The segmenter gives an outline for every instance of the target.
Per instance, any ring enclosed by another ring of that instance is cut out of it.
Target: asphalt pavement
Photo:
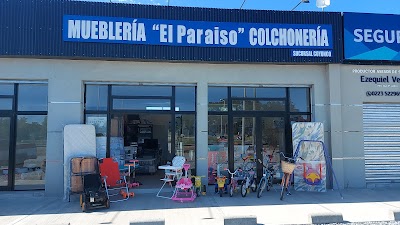
[[[261,198],[257,198],[255,193],[250,193],[244,199],[238,192],[232,197],[226,195],[222,197],[209,191],[206,196],[197,197],[194,202],[175,202],[169,199],[157,198],[155,190],[136,191],[134,197],[126,201],[111,204],[110,209],[98,209],[85,213],[81,211],[78,195],[73,195],[70,203],[62,199],[46,197],[43,191],[21,192],[0,192],[0,225],[59,225],[63,224],[78,225],[92,225],[103,224],[128,225],[132,222],[157,220],[164,221],[168,225],[187,225],[195,224],[222,225],[225,217],[253,216],[257,217],[257,224],[310,224],[310,215],[319,214],[339,214],[343,216],[343,220],[347,225],[352,224],[399,224],[395,219],[393,212],[400,212],[400,190],[392,188],[383,188],[381,189],[347,189],[341,191],[343,195],[343,200],[338,191],[329,190],[323,193],[309,192],[300,192],[292,191],[292,196],[285,196],[283,201],[279,200],[279,192],[272,190],[264,194]]]

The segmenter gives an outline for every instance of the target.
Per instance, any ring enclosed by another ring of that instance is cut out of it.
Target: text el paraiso
[[[70,41],[76,39],[87,41],[104,41],[111,42],[115,41],[121,43],[145,43],[149,40],[148,33],[156,32],[158,37],[157,42],[166,44],[199,45],[237,46],[239,39],[245,39],[249,47],[308,47],[331,47],[328,31],[316,25],[315,28],[292,28],[288,27],[284,28],[261,28],[249,27],[251,28],[240,27],[233,29],[227,29],[217,26],[210,28],[192,28],[186,25],[177,25],[158,23],[160,24],[152,24],[150,29],[146,28],[146,23],[139,22],[135,19],[129,22],[90,20],[69,19],[67,22],[67,40]],[[154,33],[149,35],[154,37]]]

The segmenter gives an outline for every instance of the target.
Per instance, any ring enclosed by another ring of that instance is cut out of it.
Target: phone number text
[[[400,91],[366,91],[366,96],[400,96]]]

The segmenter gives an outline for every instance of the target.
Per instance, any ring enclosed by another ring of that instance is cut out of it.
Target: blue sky
[[[383,13],[384,14],[400,14],[400,0],[331,0],[330,6],[324,9],[324,11],[347,12]],[[215,8],[240,8],[244,0],[169,0],[169,5],[174,6],[206,7]],[[298,4],[302,0],[246,0],[243,9],[253,9],[276,10],[290,10]],[[168,0],[87,0],[85,1],[114,2],[121,2],[139,4],[166,5],[168,4]],[[320,11],[322,10],[316,7],[316,0],[310,0],[310,3],[302,3],[294,10],[298,11]]]

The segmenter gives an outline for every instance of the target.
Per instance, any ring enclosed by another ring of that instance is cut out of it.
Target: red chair
[[[115,196],[121,194],[123,195],[123,199],[109,201],[112,202],[117,202],[127,200],[132,195],[129,193],[128,184],[125,176],[121,176],[120,173],[118,163],[116,162],[111,158],[104,158],[100,160],[99,161],[99,166],[100,174],[104,181],[104,184],[107,195],[110,200],[110,196]],[[110,195],[110,191],[118,191],[115,193]]]

